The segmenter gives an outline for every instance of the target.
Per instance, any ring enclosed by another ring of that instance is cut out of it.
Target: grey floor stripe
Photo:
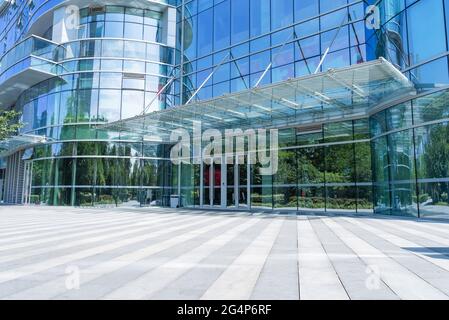
[[[311,223],[333,263],[334,267],[351,299],[361,299],[365,300],[382,299],[391,299],[396,300],[398,298],[384,282],[380,281],[378,286],[372,287],[369,282],[370,272],[369,266],[364,263],[361,259],[336,236],[331,229],[327,226],[319,219],[312,219]]]
[[[149,298],[154,299],[188,299],[198,300],[239,255],[244,251],[268,224],[270,220],[259,219],[258,223],[245,232],[238,238],[231,241],[219,250],[203,260],[198,266],[193,268],[184,274],[172,283],[154,294]]]
[[[373,246],[381,250],[388,256],[429,284],[430,285],[445,293],[449,297],[449,272],[444,270],[404,249],[396,246],[374,234],[361,229],[346,221],[339,221],[342,225],[362,239],[368,242]]]
[[[295,300],[299,299],[298,275],[297,252],[297,227],[296,218],[285,220],[280,232],[267,259],[252,294],[251,299],[262,300]]]

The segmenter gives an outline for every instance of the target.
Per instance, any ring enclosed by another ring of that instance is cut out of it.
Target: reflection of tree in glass
[[[449,177],[449,124],[439,125],[435,126],[430,130],[425,152],[423,156],[424,160],[424,165],[422,169],[425,172],[420,172],[420,176],[431,177],[445,178]],[[444,203],[449,206],[448,197],[449,190],[447,182],[442,182],[440,183],[427,183],[424,190],[428,193],[433,201],[433,204],[440,204]]]

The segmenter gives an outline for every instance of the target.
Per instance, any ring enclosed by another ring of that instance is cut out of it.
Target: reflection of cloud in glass
[[[100,90],[99,103],[99,119],[105,120],[110,122],[112,121],[116,121],[120,119],[120,112],[121,94],[121,90]]]

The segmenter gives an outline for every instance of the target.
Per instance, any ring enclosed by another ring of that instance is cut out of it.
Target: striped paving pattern
[[[141,208],[90,209],[36,207],[11,207],[1,206],[0,211],[0,299],[308,299],[449,299],[449,224],[442,222],[367,216],[268,215],[264,214]]]

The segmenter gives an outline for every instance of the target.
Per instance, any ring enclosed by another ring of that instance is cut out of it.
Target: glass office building
[[[170,205],[171,195],[180,195],[183,207],[256,210],[372,213],[449,218],[449,67],[449,0],[248,0],[98,1],[93,5],[83,0],[17,0],[2,1],[0,19],[0,108],[21,110],[24,126],[18,135],[2,142],[1,158],[2,198],[5,203],[89,206],[114,205]],[[203,129],[274,129],[278,130],[278,169],[273,175],[262,175],[260,163],[250,163],[251,150],[220,155],[221,160],[240,158],[244,162],[207,163],[203,161],[175,164],[170,161],[170,133],[179,128],[188,129],[200,122]]]

